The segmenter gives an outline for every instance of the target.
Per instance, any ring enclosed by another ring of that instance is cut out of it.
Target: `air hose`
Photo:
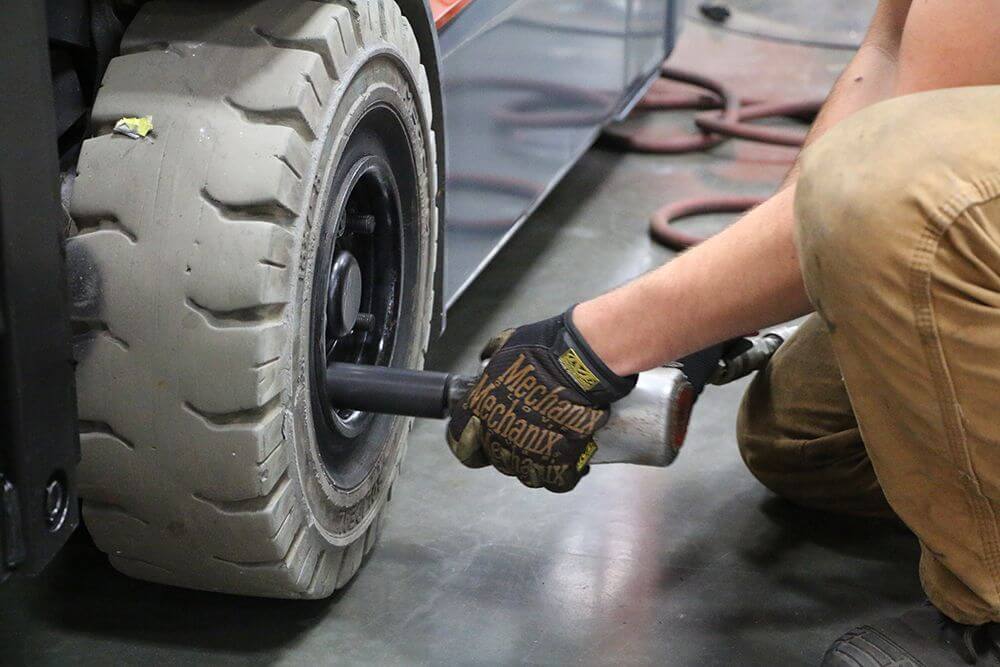
[[[699,134],[666,135],[654,130],[629,131],[619,127],[606,129],[603,139],[606,143],[624,150],[656,154],[677,154],[708,150],[732,138],[785,146],[802,146],[806,132],[753,125],[747,121],[773,117],[785,117],[810,122],[821,106],[823,100],[809,100],[785,102],[769,102],[739,97],[727,86],[714,78],[664,65],[657,80],[635,109],[643,111],[670,110],[700,110],[693,118]],[[683,250],[706,239],[676,229],[671,223],[681,218],[702,214],[743,212],[765,201],[758,197],[719,195],[687,199],[664,205],[651,214],[649,230],[651,237],[660,244],[675,250]],[[678,82],[696,87],[703,92],[682,93],[666,90],[660,81]]]

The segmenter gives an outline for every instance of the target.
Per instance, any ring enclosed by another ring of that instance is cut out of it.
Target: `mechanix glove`
[[[544,487],[555,492],[570,491],[588,471],[588,461],[597,449],[592,436],[609,420],[609,404],[626,396],[636,384],[637,376],[619,377],[599,359],[573,325],[570,310],[563,315],[503,332],[491,340],[482,352],[482,359],[490,359],[481,376],[462,402],[453,407],[447,433],[449,445],[461,462],[471,468],[492,465],[502,473],[516,477],[528,487]]]

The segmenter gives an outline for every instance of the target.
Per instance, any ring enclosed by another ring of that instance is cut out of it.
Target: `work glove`
[[[588,461],[597,449],[592,436],[608,421],[610,404],[626,396],[635,385],[638,376],[621,377],[612,372],[590,348],[573,324],[571,309],[563,315],[502,332],[487,343],[480,356],[489,363],[465,399],[452,408],[446,436],[451,450],[464,465],[475,468],[492,465],[503,474],[515,476],[526,486],[564,492],[571,490],[588,471]]]

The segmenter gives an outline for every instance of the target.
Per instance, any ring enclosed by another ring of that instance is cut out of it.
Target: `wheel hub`
[[[324,378],[327,365],[340,362],[386,366],[391,362],[398,318],[400,279],[402,268],[401,223],[397,187],[389,164],[376,155],[360,155],[346,175],[338,195],[337,219],[328,223],[336,230],[334,236],[327,241],[325,283],[315,286],[322,290],[321,317],[316,330],[321,333],[321,344],[314,356],[314,377]],[[369,427],[373,416],[367,413],[331,407],[325,397],[320,396],[320,407],[336,448],[345,449]]]
[[[357,162],[343,188],[346,194],[332,253],[325,299],[325,359],[316,359],[323,367],[336,362],[371,364],[386,364],[390,359],[395,328],[401,249],[397,240],[400,226],[396,190],[388,166],[374,156],[365,156]]]
[[[327,324],[326,331],[328,337],[336,339],[349,335],[357,323],[362,299],[362,275],[358,262],[348,250],[341,250],[336,255],[332,264],[327,299],[326,312]],[[363,318],[366,322],[371,318],[371,314],[365,313],[367,317]]]
[[[402,296],[414,278],[410,255],[415,248],[417,228],[411,220],[418,199],[411,152],[398,115],[386,106],[376,106],[366,113],[352,131],[329,181],[331,185],[320,228],[311,297],[312,307],[310,368],[313,423],[319,452],[332,479],[339,487],[350,488],[361,481],[378,455],[395,425],[394,418],[338,407],[330,401],[325,382],[327,366],[338,363],[390,366],[397,362],[397,343],[406,355],[412,348],[414,318]]]

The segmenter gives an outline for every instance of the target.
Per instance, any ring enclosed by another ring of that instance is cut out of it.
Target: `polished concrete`
[[[503,664],[814,665],[831,639],[856,621],[896,613],[922,599],[916,573],[917,546],[911,535],[895,525],[839,518],[798,509],[773,497],[745,471],[734,442],[734,418],[742,386],[712,389],[700,400],[685,449],[677,463],[666,470],[598,466],[574,493],[558,496],[528,489],[489,471],[467,471],[454,462],[444,443],[441,422],[417,425],[381,542],[353,583],[331,600],[316,602],[257,600],[178,590],[130,580],[115,573],[81,533],[41,578],[0,587],[0,664],[167,664]],[[663,262],[671,254],[651,244],[644,231],[648,212],[664,200],[716,188],[735,193],[767,194],[788,167],[793,151],[732,142],[709,154],[681,157],[629,156],[593,149],[450,312],[448,333],[432,347],[430,368],[471,370],[480,343],[500,328],[549,315]],[[725,75],[749,95],[816,95],[828,87],[850,53],[759,41],[692,24],[684,34],[674,62]],[[695,228],[713,228],[726,221],[711,218],[689,224]],[[660,118],[645,122],[672,124],[686,121]]]

